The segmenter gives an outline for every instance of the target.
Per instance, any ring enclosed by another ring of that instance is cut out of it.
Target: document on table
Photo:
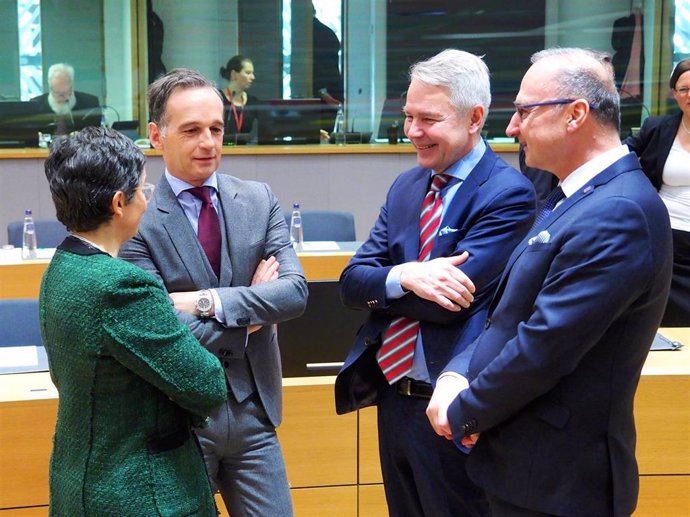
[[[48,371],[48,361],[46,352],[44,346],[26,345],[24,346],[16,346],[0,347],[0,374],[9,374],[29,372],[37,372]]]
[[[336,241],[304,241],[302,247],[302,251],[339,251],[340,248]]]
[[[0,347],[0,367],[5,368],[36,366],[39,364],[38,351],[36,346],[11,346],[7,347]]]

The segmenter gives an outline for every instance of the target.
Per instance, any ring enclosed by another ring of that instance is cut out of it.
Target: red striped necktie
[[[392,384],[407,375],[411,371],[419,327],[419,321],[409,319],[405,317],[398,317],[393,320],[384,334],[383,344],[377,353],[377,360],[388,382]],[[442,214],[442,198],[441,191],[448,182],[451,176],[444,174],[434,174],[431,186],[423,201],[420,219],[420,244],[418,258],[419,262],[427,261],[440,225]]]
[[[221,238],[219,218],[212,201],[211,196],[211,191],[212,187],[204,186],[187,189],[187,191],[202,201],[202,206],[199,215],[197,236],[212,268],[218,278],[220,277],[221,242]]]

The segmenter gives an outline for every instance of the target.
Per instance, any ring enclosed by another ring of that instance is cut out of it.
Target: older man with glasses
[[[73,67],[66,63],[55,63],[48,69],[48,82],[49,92],[31,99],[31,101],[41,103],[44,112],[54,114],[54,126],[50,128],[54,134],[65,134],[90,126],[96,126],[100,124],[101,116],[100,102],[96,96],[86,93],[74,90],[74,80],[75,72]]]
[[[551,171],[560,183],[539,214],[534,226],[510,257],[490,307],[484,330],[473,345],[476,351],[466,369],[461,357],[452,360],[441,375],[426,413],[438,435],[473,449],[466,464],[469,477],[486,491],[493,517],[596,516],[628,516],[635,510],[638,491],[633,401],[640,373],[663,313],[671,277],[671,233],[666,209],[642,171],[637,157],[621,144],[619,133],[619,98],[607,55],[587,49],[557,48],[535,53],[516,99],[516,110],[506,131],[524,146],[527,165]]]

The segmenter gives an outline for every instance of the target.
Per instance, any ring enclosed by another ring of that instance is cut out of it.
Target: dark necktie
[[[196,187],[186,190],[202,201],[202,206],[199,214],[198,223],[198,238],[213,270],[218,278],[220,277],[221,236],[219,219],[211,198],[211,187]]]
[[[393,320],[384,334],[383,343],[377,354],[377,360],[388,382],[392,384],[406,375],[411,371],[419,327],[419,322],[405,317],[398,317]],[[424,199],[420,216],[420,244],[418,258],[419,262],[427,261],[440,225],[442,213],[442,201],[441,190],[448,183],[450,176],[443,174],[434,174],[430,189]]]
[[[532,228],[534,228],[544,220],[554,209],[558,202],[564,198],[565,196],[560,186],[557,186],[547,197],[544,203],[539,210],[536,217],[534,222]]]

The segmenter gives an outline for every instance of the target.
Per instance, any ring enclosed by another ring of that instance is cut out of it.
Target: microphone
[[[100,111],[101,115],[101,126],[108,126],[105,122],[105,110],[108,109],[114,111],[118,122],[120,121],[120,115],[118,111],[113,107],[109,105],[105,105],[96,106],[91,108],[84,113],[80,120],[83,122],[84,121],[95,112]]]

